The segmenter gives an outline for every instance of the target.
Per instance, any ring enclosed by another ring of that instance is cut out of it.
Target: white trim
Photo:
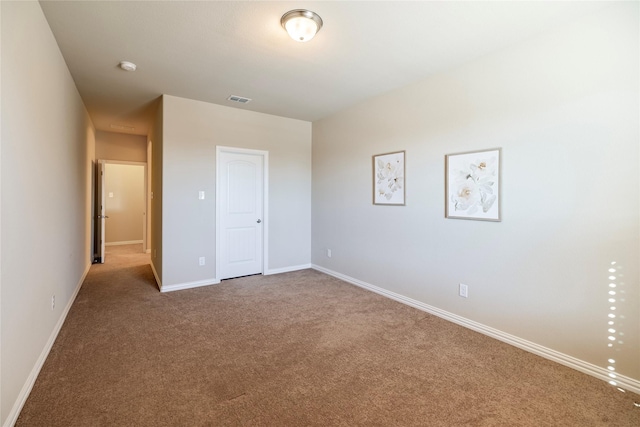
[[[302,265],[292,266],[280,268],[272,269],[268,270],[263,273],[265,275],[271,275],[284,273],[313,268],[311,264],[304,264]]]
[[[221,252],[220,235],[220,222],[221,210],[219,197],[220,193],[219,159],[220,153],[222,147],[216,146],[215,173],[216,190],[215,199],[215,268],[215,274],[220,277],[220,256]]]
[[[194,288],[212,285],[219,284],[221,280],[215,279],[211,279],[189,282],[182,283],[171,285],[160,285],[160,292],[164,293]]]
[[[434,315],[524,350],[607,382],[611,380],[608,370],[590,363],[515,336],[485,325],[407,297],[384,289],[323,267],[313,264],[311,268],[391,299]],[[640,380],[618,374],[615,380],[620,388],[640,394]]]
[[[259,151],[262,153],[264,162],[263,165],[263,219],[264,223],[263,228],[263,273],[269,271],[269,208],[269,151]]]
[[[163,285],[155,268],[153,264],[154,263],[150,263],[151,268],[155,278],[158,288],[161,293],[171,292],[193,288],[219,284],[221,280],[215,279],[210,279],[198,281],[181,283],[172,285]]]
[[[143,240],[133,240],[131,241],[125,241],[113,242],[109,242],[105,243],[105,246],[117,246],[122,245],[139,244],[143,243]]]
[[[88,264],[77,285],[69,301],[63,310],[60,317],[42,351],[30,373],[26,381],[6,419],[4,426],[9,427],[15,424],[22,409],[48,356],[59,333],[76,298],[90,269],[91,264]]]
[[[216,146],[216,157],[215,161],[216,171],[216,193],[215,198],[216,202],[215,223],[215,241],[216,259],[215,263],[216,267],[216,275],[220,277],[220,256],[217,255],[221,253],[220,242],[220,228],[221,204],[219,199],[220,191],[219,185],[220,181],[219,172],[219,158],[221,152],[259,155],[263,157],[263,212],[262,216],[263,224],[263,239],[262,274],[266,275],[269,270],[269,196],[269,152],[264,150],[258,150],[241,148],[224,146]]]
[[[161,292],[162,288],[162,284],[158,274],[152,261],[150,264],[154,276],[156,281],[156,285]]]
[[[147,220],[150,207],[150,185],[148,173],[150,169],[148,166],[148,162],[124,161],[114,160],[100,159],[97,161],[106,164],[117,164],[122,165],[143,166],[144,168],[143,174],[144,174],[143,186],[144,198],[145,203],[144,204],[145,208],[143,212],[143,240],[135,243],[143,243],[143,250],[150,249],[148,243],[148,236],[149,232],[148,228],[150,224]],[[105,207],[106,212],[106,202],[103,197],[102,205],[103,203]],[[104,193],[106,189],[102,188],[102,192]],[[124,245],[129,243],[120,243]],[[107,247],[109,244],[105,244]]]
[[[101,162],[100,161],[104,162],[108,164],[116,164],[129,165],[133,165],[146,166],[147,162],[126,161],[113,160],[105,159],[100,159],[97,161]]]
[[[94,230],[93,230],[97,243],[98,252],[96,257],[99,263],[105,263],[106,241],[106,179],[105,177],[106,165],[104,160],[98,160],[96,163],[97,168],[96,189],[96,199],[98,199],[98,213],[97,213],[99,220],[94,222],[95,226]]]

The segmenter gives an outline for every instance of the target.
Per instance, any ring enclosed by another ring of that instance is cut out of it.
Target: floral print
[[[396,192],[402,190],[404,178],[404,169],[400,158],[378,158],[376,162],[376,191],[378,196],[390,201]]]
[[[469,215],[473,215],[482,210],[483,213],[487,213],[496,201],[497,197],[494,191],[496,187],[498,161],[496,156],[489,153],[478,153],[477,157],[461,168],[453,171],[450,201],[455,211],[463,211]]]

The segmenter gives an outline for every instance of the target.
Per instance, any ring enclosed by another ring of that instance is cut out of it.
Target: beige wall
[[[106,219],[105,234],[105,241],[107,245],[116,243],[135,242],[143,242],[143,229],[145,218],[145,200],[144,187],[145,169],[144,165],[118,164],[106,163],[105,168],[105,189],[106,215],[110,218]]]
[[[591,364],[605,372],[611,357],[618,373],[640,381],[639,190],[639,53],[638,2],[607,7],[595,15],[546,33],[507,49],[366,102],[313,124],[313,212],[312,262],[321,267],[384,289],[532,343]],[[444,219],[444,154],[503,147],[502,223]],[[372,182],[371,155],[406,149],[406,207],[371,205]],[[616,305],[615,342],[608,348],[608,315]],[[609,278],[614,273],[618,286],[615,304],[609,303]],[[469,298],[458,297],[458,283],[469,285]],[[326,248],[332,249],[332,258],[326,258]],[[613,261],[617,272],[609,273]]]
[[[311,173],[311,123],[165,95],[163,99],[162,184],[162,242],[163,252],[162,284],[169,286],[195,282],[212,281],[216,278],[215,265],[215,201],[216,145],[269,151],[269,187],[268,260],[264,260],[268,270],[310,265]],[[206,266],[198,266],[199,256],[207,257]],[[205,191],[206,200],[198,200],[198,191]]]
[[[68,309],[91,262],[91,165],[95,155],[95,133],[68,69],[38,3],[34,1],[4,2],[0,3],[2,49],[1,72],[2,92],[1,141],[1,241],[0,352],[0,424],[9,425],[14,421],[54,339]],[[51,300],[54,294],[56,305],[52,311]]]
[[[150,241],[151,263],[154,273],[162,284],[162,261],[163,257],[162,246],[163,238],[162,234],[163,226],[163,214],[162,209],[163,191],[162,187],[163,183],[163,100],[162,97],[159,101],[154,121],[149,138],[151,142],[151,149],[152,159],[150,191],[151,202],[150,223]]]
[[[96,159],[139,162],[147,162],[147,137],[143,135],[134,135],[112,132],[96,131]]]

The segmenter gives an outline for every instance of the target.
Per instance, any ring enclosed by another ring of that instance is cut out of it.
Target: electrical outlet
[[[200,257],[199,260],[199,264],[200,266],[204,266],[205,264],[205,257]]]
[[[459,286],[459,296],[462,297],[467,298],[468,296],[468,286],[465,284],[460,283]]]
[[[332,253],[331,249],[327,249],[327,253],[326,254],[328,258],[331,258],[332,257]]]
[[[51,310],[53,311],[55,308],[55,295],[52,295],[51,300]]]

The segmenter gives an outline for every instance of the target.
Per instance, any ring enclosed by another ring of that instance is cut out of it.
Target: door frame
[[[143,252],[148,252],[148,217],[149,213],[148,206],[150,197],[149,190],[147,170],[147,162],[121,161],[100,159],[96,162],[104,165],[106,173],[106,164],[114,164],[138,166],[143,166],[144,168],[143,176],[144,182],[144,201],[143,224]],[[105,203],[105,213],[106,211],[106,205],[105,188],[102,188],[102,194],[97,194],[97,197],[102,199]],[[106,223],[103,230],[106,228]]]
[[[262,218],[263,223],[262,232],[262,275],[268,270],[268,259],[269,235],[268,231],[269,219],[269,194],[268,190],[269,186],[269,151],[222,146],[216,146],[216,158],[215,165],[216,169],[215,224],[215,240],[216,258],[215,262],[216,270],[216,279],[219,283],[221,277],[220,262],[220,255],[222,252],[220,235],[220,221],[222,209],[222,201],[220,198],[220,153],[241,154],[246,154],[262,157],[263,163],[263,174],[262,178],[263,184],[263,204],[262,209],[263,213]]]
[[[95,174],[96,178],[95,185],[95,209],[97,213],[94,216],[94,228],[93,232],[94,238],[94,252],[93,263],[105,263],[105,239],[106,219],[105,186],[105,171],[106,169],[104,160],[98,160],[95,165]]]

